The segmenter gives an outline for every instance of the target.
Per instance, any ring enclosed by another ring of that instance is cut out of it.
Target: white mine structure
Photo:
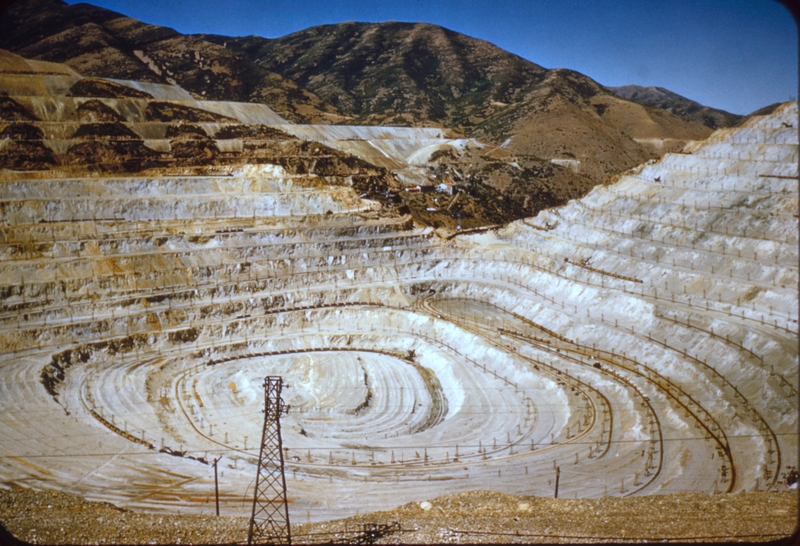
[[[797,465],[798,109],[793,103],[631,171],[566,205],[493,231],[444,239],[342,186],[309,187],[300,183],[314,174],[291,175],[278,165],[243,166],[200,175],[90,175],[72,178],[53,172],[0,171],[0,477],[2,487],[56,489],[139,509],[214,513],[212,459],[219,457],[222,514],[248,514],[261,432],[264,376],[282,376],[290,412],[282,421],[289,509],[296,521],[329,519],[478,488],[550,497],[560,468],[559,498],[781,490],[786,467]],[[417,160],[444,146],[464,146],[434,129],[291,126],[264,106],[196,101],[179,89],[149,84],[146,90],[162,100],[171,100],[326,143],[414,179]],[[84,98],[64,96],[77,75],[7,75],[0,76],[6,94],[37,113],[46,147],[68,147],[71,113]],[[170,148],[159,125],[142,121],[139,99],[104,99],[151,148]]]

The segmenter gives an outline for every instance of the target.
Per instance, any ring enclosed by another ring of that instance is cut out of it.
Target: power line
[[[453,449],[457,446],[461,449],[478,448],[480,444],[458,443],[440,445],[432,444],[407,444],[391,445],[383,444],[377,445],[370,449],[365,447],[362,451],[374,451],[394,449]],[[104,457],[120,455],[120,452],[104,453],[45,454],[12,454],[0,455],[0,459],[28,458],[64,458],[87,457]],[[187,453],[229,453],[233,451],[255,455],[259,454],[257,449],[224,448],[211,448],[209,449],[188,449],[182,452]],[[300,451],[313,450],[326,451],[353,451],[352,448],[337,446],[320,446],[316,447],[303,445],[285,449]],[[541,442],[535,444],[537,448],[564,446],[596,445],[598,441],[570,441],[562,443]],[[602,442],[604,444],[616,445],[646,443],[651,441],[649,437],[644,439],[614,440]],[[661,442],[710,441],[704,437],[686,437],[684,438],[663,438]],[[128,456],[155,455],[166,455],[158,451],[147,450],[139,452],[127,452],[122,455]],[[750,434],[752,435],[728,435],[728,439],[764,438],[764,435]],[[799,432],[775,433],[775,436],[798,436]],[[505,443],[498,443],[498,450],[506,449],[510,445],[518,445]],[[536,451],[528,451],[527,454],[536,454]]]
[[[284,468],[284,460],[281,437],[280,418],[289,410],[281,398],[282,377],[278,376],[267,376],[264,380],[264,391],[265,401],[264,420],[252,510],[248,534],[248,545],[262,541],[272,544],[291,546],[291,536]]]

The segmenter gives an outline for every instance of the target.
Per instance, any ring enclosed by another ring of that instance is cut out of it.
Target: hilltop
[[[676,115],[688,121],[701,123],[712,129],[731,127],[741,124],[749,116],[735,114],[722,110],[708,107],[664,88],[652,86],[646,87],[635,85],[627,85],[618,87],[606,87],[611,91],[621,97],[657,107]],[[767,113],[754,113],[750,115],[763,115]]]
[[[622,99],[585,75],[566,69],[549,70],[484,41],[426,23],[346,23],[314,27],[279,38],[184,35],[172,29],[144,23],[115,12],[85,4],[68,5],[60,0],[34,0],[14,3],[0,16],[0,46],[27,58],[64,63],[86,76],[177,84],[203,99],[264,103],[290,122],[439,127],[507,149],[510,153],[574,162],[574,167],[594,183],[710,134],[709,127],[679,118],[660,109]]]
[[[711,131],[701,124],[681,119],[662,110],[618,97],[584,74],[565,69],[549,70],[484,41],[427,23],[346,23],[313,27],[276,39],[198,35],[204,40],[222,44],[263,67],[284,76],[323,98],[349,117],[347,124],[430,125],[452,128],[462,134],[500,146],[514,153],[580,161],[580,172],[597,181],[684,145],[688,140],[707,138]]]
[[[0,136],[7,144],[0,147],[0,168],[71,173],[93,172],[170,174],[191,172],[200,173],[243,165],[276,164],[293,173],[320,176],[327,184],[349,185],[363,196],[382,200],[391,209],[410,213],[419,223],[449,230],[507,223],[585,194],[594,185],[588,177],[536,157],[520,155],[471,139],[447,139],[440,129],[309,125],[293,125],[263,104],[200,100],[181,87],[150,82],[84,77],[65,64],[29,60],[0,49],[0,93]],[[456,184],[460,190],[441,194],[430,190],[442,182]],[[59,104],[56,113],[48,110],[52,103]]]
[[[181,34],[173,29],[144,23],[113,11],[83,3],[70,5],[60,0],[16,1],[0,14],[0,47],[14,52],[26,58],[65,63],[83,75],[179,85],[201,98],[216,100],[265,103],[291,122],[328,122],[337,118],[335,109],[317,96],[288,79],[255,64],[226,48],[210,42]]]

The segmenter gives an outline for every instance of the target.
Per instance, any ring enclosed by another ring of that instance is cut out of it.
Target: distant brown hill
[[[242,103],[192,100],[185,90],[163,85],[145,86],[150,92],[137,88],[138,82],[90,77],[84,78],[65,64],[28,60],[0,48],[0,143],[0,168],[15,171],[52,171],[71,176],[94,172],[163,175],[212,172],[245,164],[273,164],[293,175],[314,175],[300,184],[321,185],[342,184],[384,204],[385,212],[409,213],[418,223],[453,230],[459,225],[466,229],[506,223],[582,196],[595,185],[588,178],[559,165],[476,142],[441,138],[441,132],[383,128],[374,133],[363,127],[315,127],[312,133],[331,144],[313,141],[300,125],[287,125],[270,111]],[[393,143],[371,141],[367,153],[356,145],[357,156],[347,152],[348,143],[365,140],[372,132]],[[374,150],[394,168],[406,171],[402,175],[370,162]],[[442,192],[432,191],[438,183],[455,184]],[[416,149],[414,165],[401,159]],[[390,157],[384,151],[393,149],[403,151]],[[163,97],[182,96],[177,103]],[[415,187],[413,181],[426,186],[425,191]],[[262,125],[265,118],[276,126]]]
[[[550,159],[580,161],[572,166],[595,183],[682,145],[688,140],[706,138],[711,129],[699,123],[687,121],[657,108],[620,98],[583,74],[564,69],[548,70],[487,42],[433,25],[421,23],[346,23],[314,27],[276,39],[254,37],[236,38],[207,35],[186,36],[168,28],[149,25],[108,10],[85,4],[68,5],[60,0],[19,0],[0,15],[0,46],[31,59],[64,62],[84,75],[175,83],[201,97],[219,100],[262,102],[291,121],[306,123],[333,123],[444,127],[501,147],[514,154]]]
[[[336,119],[337,110],[314,94],[300,87],[291,80],[258,66],[230,49],[193,37],[183,35],[172,29],[147,24],[112,11],[87,4],[69,5],[60,0],[17,0],[0,14],[0,46],[27,58],[63,63],[73,68],[83,75],[177,84],[194,93],[200,98],[265,103],[289,120],[300,122],[329,122]]]
[[[646,87],[635,85],[629,85],[618,87],[606,87],[621,97],[663,109],[686,120],[701,123],[712,129],[731,127],[741,124],[748,116],[733,114],[726,111],[705,106],[664,88],[652,86]]]
[[[549,70],[488,43],[435,25],[420,23],[348,23],[313,27],[280,38],[197,36],[224,45],[263,67],[292,80],[323,98],[342,113],[353,117],[346,123],[412,125],[438,124],[504,147],[515,153],[533,154],[546,159],[580,159],[581,171],[597,181],[678,147],[688,140],[705,138],[712,131],[700,123],[687,121],[658,109],[620,98],[586,76],[570,70]]]
[[[750,113],[747,117],[760,116],[770,115],[773,112],[780,106],[785,103],[773,103]]]

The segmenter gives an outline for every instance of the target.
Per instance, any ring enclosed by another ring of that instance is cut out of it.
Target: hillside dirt
[[[474,491],[438,497],[429,501],[409,503],[394,509],[330,522],[302,523],[302,515],[293,514],[292,538],[296,544],[373,540],[377,543],[571,543],[589,541],[641,543],[655,541],[708,542],[737,541],[756,542],[788,538],[797,528],[797,492],[759,492],[728,495],[695,494],[589,499],[558,499],[518,496],[488,491]],[[195,544],[246,542],[248,517],[141,513],[59,492],[14,491],[0,490],[0,521],[15,537],[34,544]]]
[[[189,36],[87,4],[69,5],[53,0],[18,1],[0,16],[0,46],[32,59],[65,63],[85,76],[119,78],[179,85],[201,99],[263,103],[293,123],[444,127],[516,153],[546,158],[581,160],[580,173],[596,182],[708,136],[712,130],[700,121],[688,120],[654,107],[621,98],[587,76],[571,70],[545,68],[484,41],[434,25],[419,23],[346,23],[318,26],[273,39],[252,36],[238,38],[215,35]],[[86,84],[85,92],[101,97],[116,94],[118,90]]]
[[[748,117],[705,106],[664,88],[652,86],[646,87],[635,85],[627,85],[618,87],[606,87],[611,91],[621,97],[660,108],[678,116],[688,121],[695,121],[713,129],[738,126]]]
[[[621,98],[587,76],[568,69],[546,69],[484,41],[425,23],[354,23],[350,22],[309,28],[283,37],[270,40],[253,36],[238,38],[204,35],[204,39],[223,45],[253,62],[303,86],[349,116],[347,124],[419,126],[439,126],[502,147],[515,154],[581,161],[580,172],[597,183],[609,176],[682,147],[687,141],[706,138],[712,130],[698,121],[683,119],[666,111]]]
[[[264,102],[291,122],[328,123],[340,121],[342,117],[336,109],[311,91],[299,87],[295,82],[259,66],[223,46],[179,33],[172,29],[144,23],[109,10],[87,4],[72,6],[56,0],[36,0],[14,3],[2,12],[0,19],[0,48],[14,50],[29,58],[68,64],[83,75],[179,85],[199,98],[243,102]],[[100,86],[86,82],[83,89],[75,90],[84,96],[110,97],[117,96],[118,88],[105,83]],[[125,96],[131,97],[130,90]]]

